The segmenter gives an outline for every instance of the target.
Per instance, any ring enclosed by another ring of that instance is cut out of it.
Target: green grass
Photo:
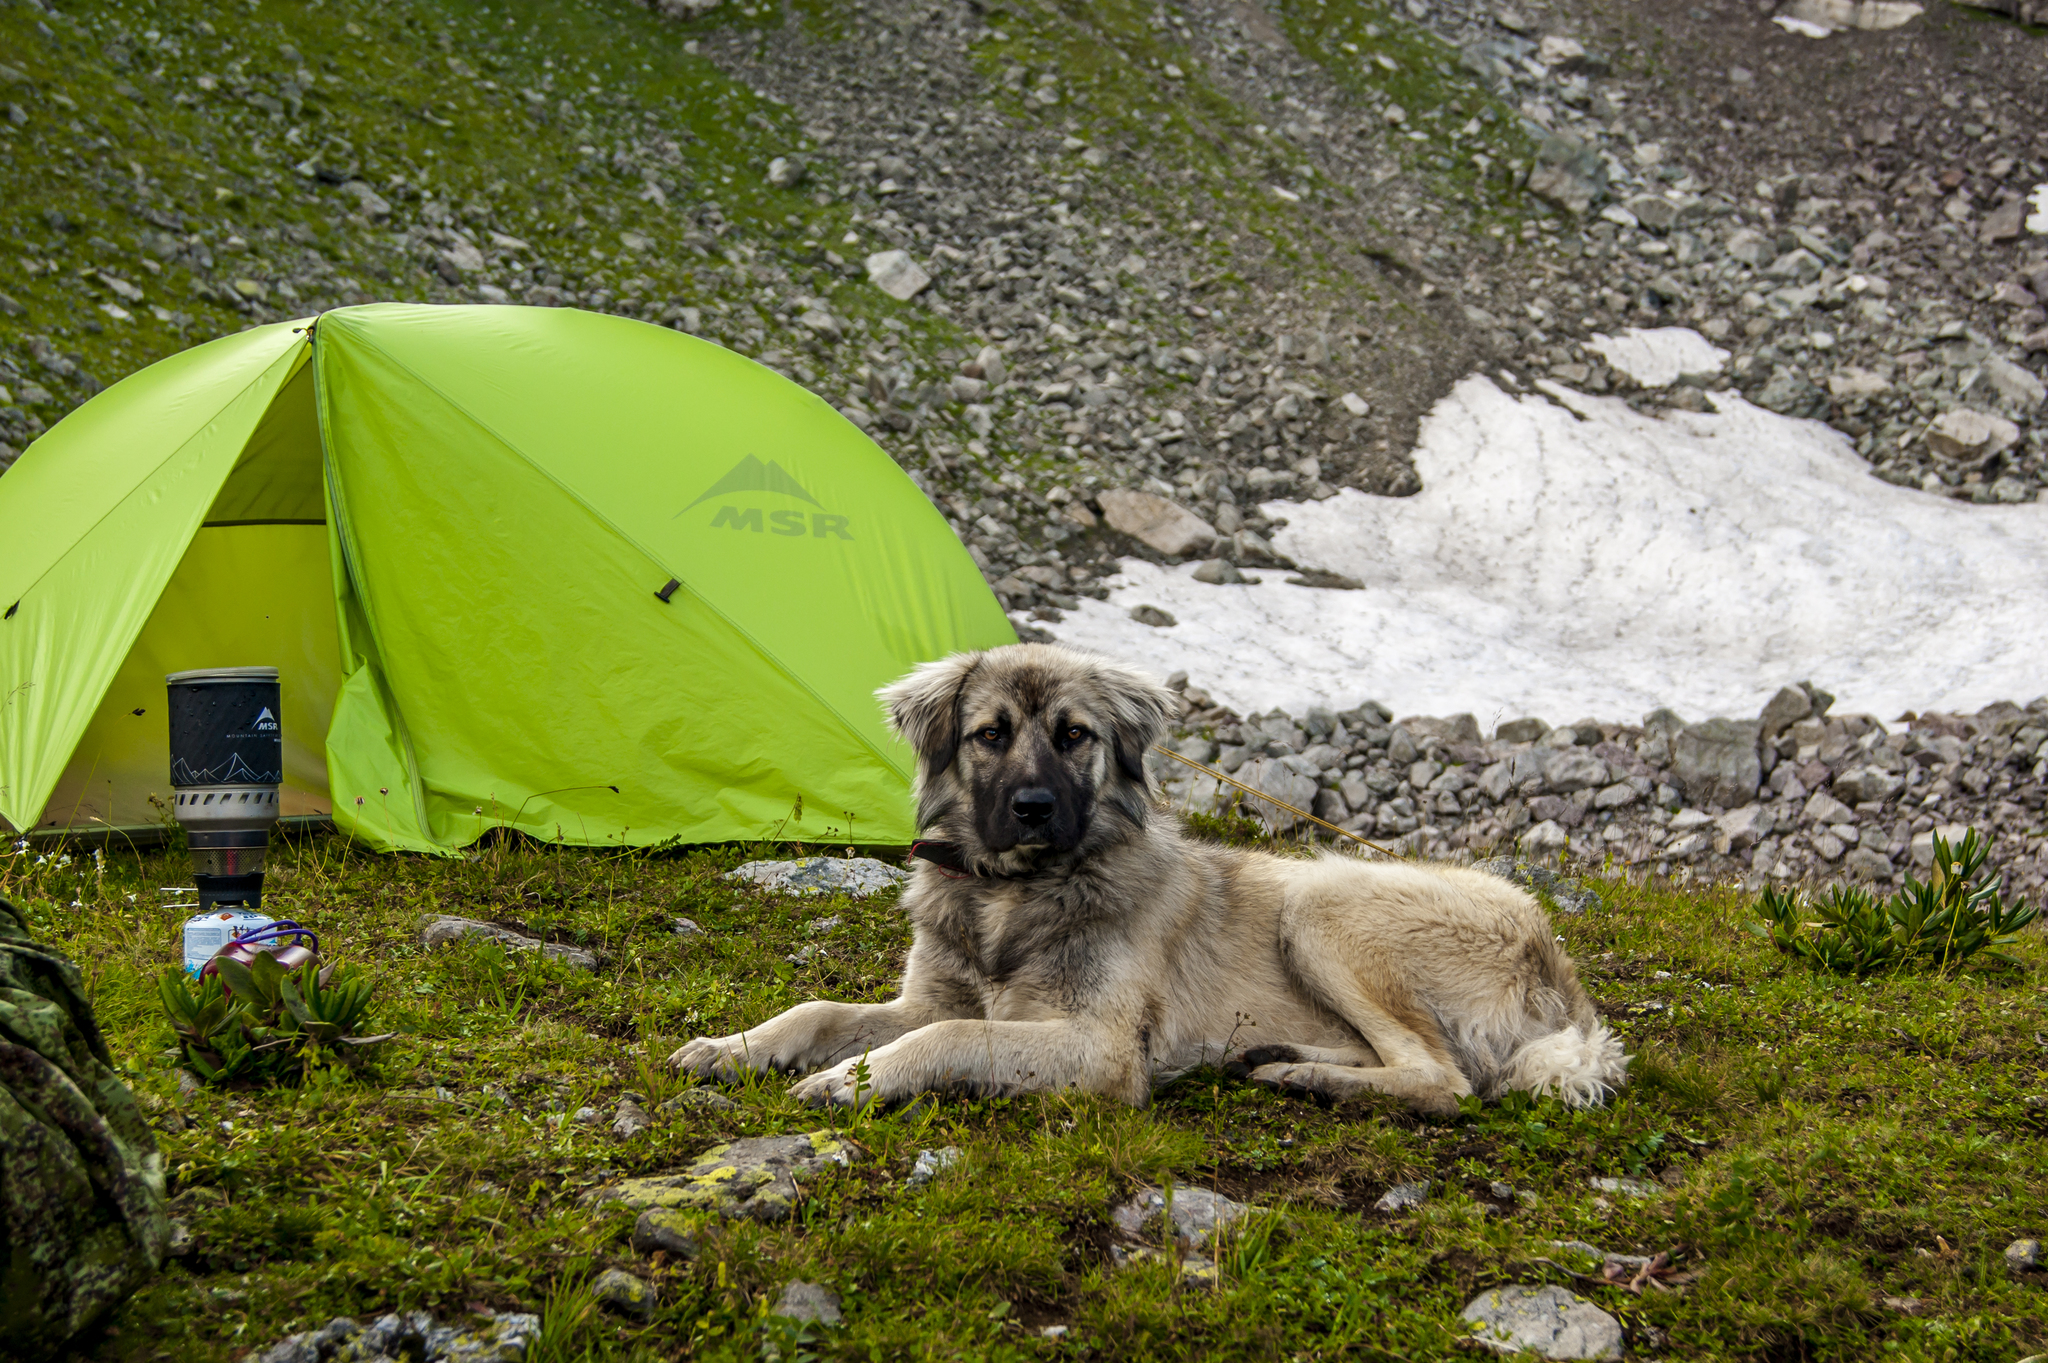
[[[2009,1282],[1999,1256],[2010,1239],[2048,1230],[2041,936],[2030,929],[2017,966],[1845,981],[1788,960],[1745,930],[1755,905],[1736,892],[1606,884],[1607,906],[1557,921],[1603,1010],[1637,1053],[1635,1080],[1613,1104],[1583,1113],[1520,1100],[1425,1123],[1386,1103],[1332,1111],[1204,1071],[1165,1089],[1149,1112],[1075,1095],[926,1103],[912,1112],[838,1120],[874,1158],[811,1186],[793,1222],[709,1229],[697,1262],[648,1262],[627,1248],[622,1219],[588,1214],[578,1196],[613,1177],[671,1170],[721,1139],[815,1129],[829,1119],[794,1106],[775,1081],[744,1087],[737,1113],[689,1109],[629,1143],[605,1129],[623,1092],[657,1103],[678,1088],[659,1061],[683,1037],[735,1030],[806,998],[886,999],[908,941],[893,902],[775,900],[721,881],[741,851],[611,855],[499,845],[446,861],[366,855],[331,837],[281,850],[266,907],[316,926],[334,958],[361,964],[380,982],[374,1024],[402,1032],[368,1076],[301,1090],[211,1092],[180,1099],[154,980],[173,963],[180,914],[157,889],[186,878],[178,855],[0,859],[0,891],[82,964],[113,1047],[160,1128],[176,1206],[197,1246],[126,1306],[90,1358],[222,1360],[333,1316],[421,1306],[458,1320],[477,1308],[551,1310],[550,1357],[1111,1358],[1435,1357],[1453,1350],[1463,1303],[1491,1283],[1568,1281],[1552,1239],[1673,1257],[1694,1278],[1672,1293],[1580,1285],[1625,1322],[1638,1351],[1692,1359],[2012,1359],[2048,1348],[2048,1310],[2040,1285]],[[1285,1213],[1227,1249],[1220,1291],[1181,1289],[1170,1265],[1112,1267],[1107,1211],[1139,1181],[1199,1182]],[[608,953],[594,976],[478,944],[423,951],[416,922],[429,911],[496,919]],[[761,1314],[788,1279],[819,1280],[845,1295],[847,1324],[798,1338]],[[660,1314],[644,1328],[583,1307],[591,1275],[624,1266],[659,1286]],[[917,1149],[960,1145],[965,1162],[919,1190],[903,1181]],[[1430,1202],[1399,1217],[1369,1210],[1389,1185],[1421,1176],[1436,1183]],[[1643,1177],[1669,1189],[1661,1199],[1602,1198],[1588,1178]],[[1534,1197],[1498,1207],[1487,1186],[1498,1179]],[[548,1122],[590,1104],[604,1127]],[[674,937],[673,916],[695,918],[705,937]],[[1050,1322],[1072,1327],[1062,1344],[1036,1334]],[[1884,1301],[1920,1298],[1917,1316]],[[823,942],[801,967],[784,958]]]

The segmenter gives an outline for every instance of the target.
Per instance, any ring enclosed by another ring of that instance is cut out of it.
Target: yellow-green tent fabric
[[[763,837],[902,842],[913,837],[908,752],[888,734],[872,691],[923,659],[1015,640],[1000,606],[943,518],[889,457],[821,400],[754,362],[672,330],[577,310],[377,304],[250,330],[164,360],[99,394],[34,443],[0,484],[0,813],[15,830],[160,825],[169,784],[164,675],[189,668],[273,664],[282,672],[287,816],[331,815],[339,827],[378,849],[450,850],[500,826],[578,844],[644,845]]]

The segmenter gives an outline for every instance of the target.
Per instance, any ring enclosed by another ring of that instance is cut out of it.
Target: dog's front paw
[[[728,1081],[736,1080],[753,1068],[744,1058],[744,1048],[738,1035],[721,1038],[696,1037],[669,1056],[668,1063],[672,1069],[700,1078],[712,1078]]]
[[[811,1107],[834,1106],[844,1108],[855,1108],[876,1098],[878,1093],[871,1075],[863,1082],[859,1073],[862,1063],[860,1057],[813,1073],[791,1086],[789,1092],[800,1101]]]

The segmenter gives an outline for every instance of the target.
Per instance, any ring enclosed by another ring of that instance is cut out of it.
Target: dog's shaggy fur
[[[1016,645],[929,663],[881,693],[895,726],[920,756],[919,817],[927,836],[956,848],[962,871],[919,862],[903,901],[916,930],[899,997],[885,1006],[808,1002],[741,1034],[690,1041],[671,1062],[702,1077],[770,1070],[805,1074],[792,1091],[813,1103],[895,1102],[932,1089],[1008,1093],[1076,1086],[1145,1104],[1154,1083],[1208,1062],[1256,1080],[1337,1099],[1378,1090],[1427,1113],[1454,1113],[1461,1096],[1524,1089],[1589,1106],[1623,1082],[1628,1058],[1597,1015],[1539,905],[1509,882],[1469,869],[1369,863],[1335,854],[1305,861],[1193,842],[1155,804],[1143,757],[1164,727],[1174,697],[1144,675],[1062,646]]]

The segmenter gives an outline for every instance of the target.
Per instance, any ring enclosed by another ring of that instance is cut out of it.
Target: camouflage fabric
[[[0,1358],[33,1359],[50,1356],[148,1280],[162,1260],[168,1233],[162,1158],[134,1097],[119,1077],[87,1002],[78,970],[64,955],[34,942],[14,907],[0,900]]]

